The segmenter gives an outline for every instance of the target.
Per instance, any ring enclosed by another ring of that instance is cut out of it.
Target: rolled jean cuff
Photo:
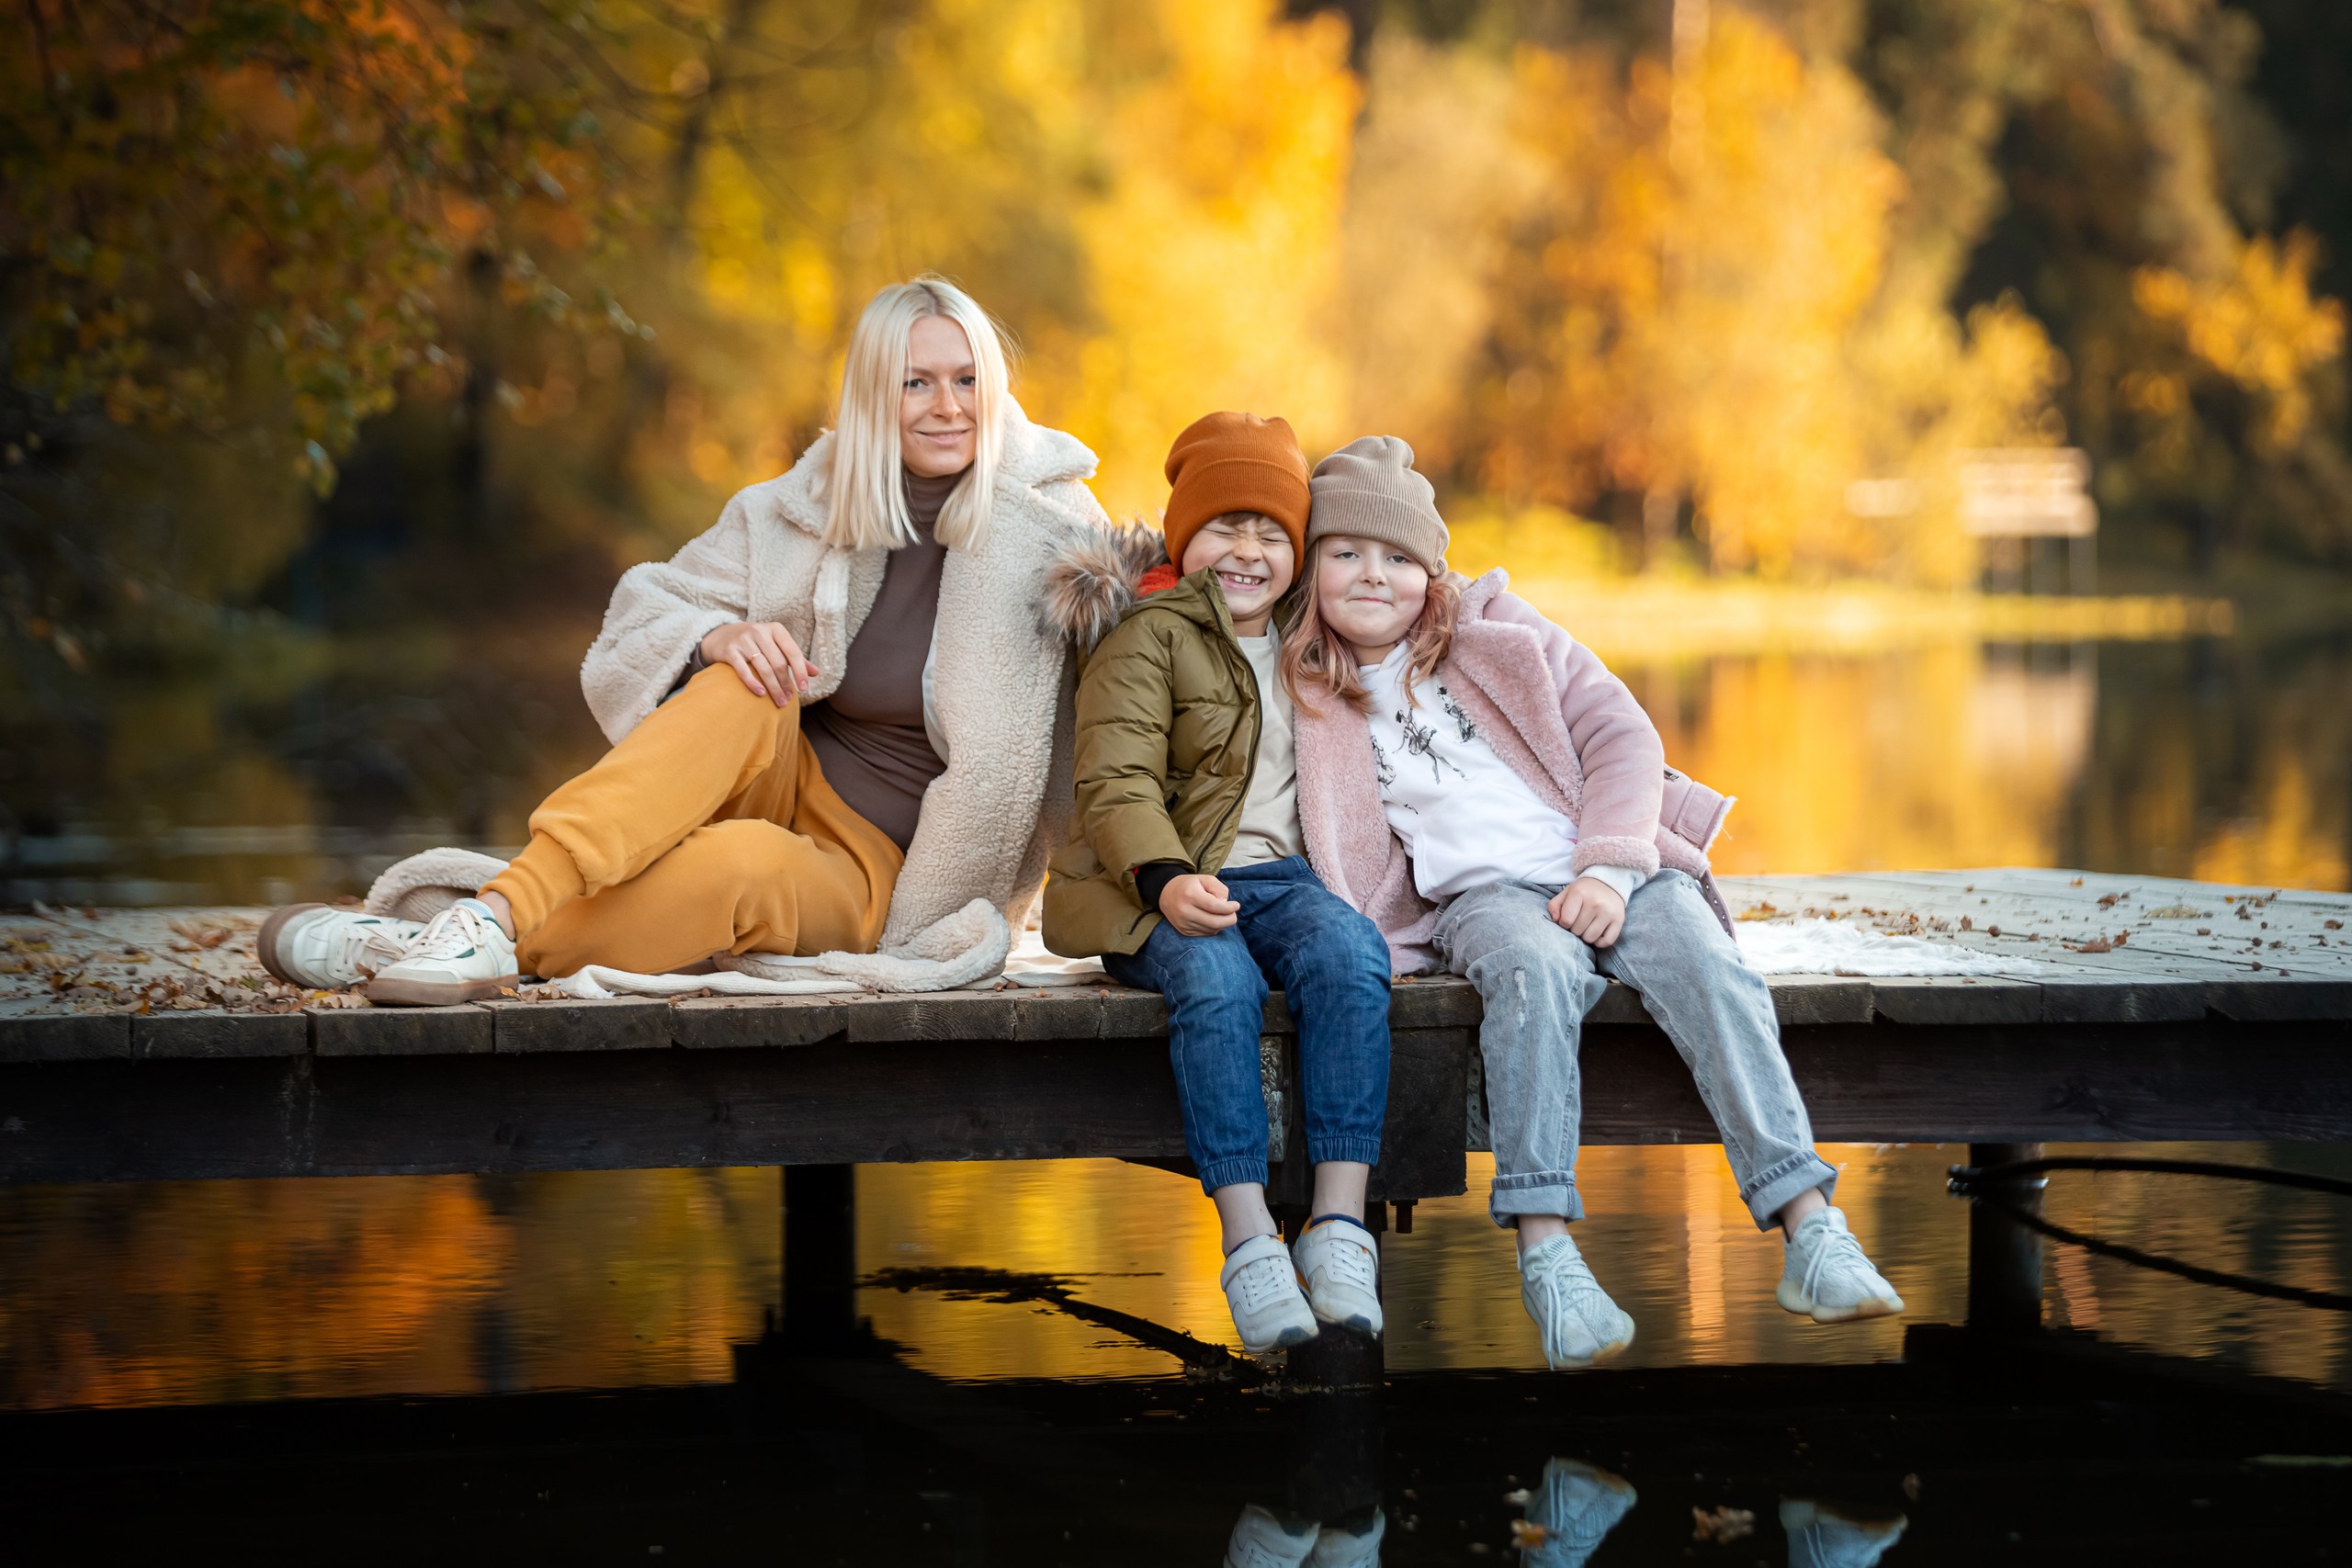
[[[1776,1223],[1773,1216],[1796,1196],[1808,1190],[1819,1190],[1826,1200],[1832,1200],[1838,1172],[1811,1150],[1788,1156],[1756,1177],[1741,1193],[1759,1230],[1770,1230]]]
[[[1496,1177],[1490,1190],[1490,1214],[1498,1227],[1510,1228],[1518,1215],[1552,1215],[1571,1222],[1583,1218],[1584,1210],[1572,1171],[1547,1171],[1528,1174]]]
[[[1200,1168],[1200,1178],[1204,1191],[1212,1194],[1220,1188],[1239,1183],[1255,1183],[1262,1186],[1267,1183],[1269,1173],[1267,1161],[1263,1157],[1244,1156],[1222,1158]]]
[[[1376,1166],[1380,1157],[1380,1139],[1376,1136],[1354,1135],[1329,1135],[1319,1138],[1310,1136],[1307,1141],[1309,1163],[1319,1164],[1330,1161],[1347,1161]]]

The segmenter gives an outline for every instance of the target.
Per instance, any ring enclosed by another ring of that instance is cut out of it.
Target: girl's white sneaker
[[[1323,1523],[1306,1568],[1380,1568],[1381,1543],[1385,1536],[1385,1514],[1374,1507],[1361,1531],[1345,1528],[1335,1521]]]
[[[399,920],[317,903],[281,907],[266,920],[256,936],[256,957],[269,975],[287,984],[322,989],[352,986],[401,959],[424,929],[423,923]]]
[[[365,990],[369,1000],[379,1005],[423,1006],[451,1005],[492,997],[518,983],[514,945],[482,902],[469,898],[460,900],[429,922],[401,960],[379,971]]]
[[[1521,1557],[1526,1568],[1583,1568],[1603,1540],[1635,1505],[1638,1495],[1632,1484],[1615,1474],[1576,1461],[1556,1457],[1547,1461],[1541,1485],[1526,1505],[1526,1518],[1544,1531],[1543,1540],[1525,1547]]]
[[[1246,1352],[1262,1354],[1303,1343],[1317,1336],[1316,1318],[1301,1291],[1291,1257],[1275,1235],[1259,1235],[1242,1243],[1226,1259],[1220,1280]]]
[[[1519,1257],[1523,1304],[1538,1327],[1548,1365],[1555,1370],[1581,1369],[1615,1355],[1630,1346],[1635,1330],[1632,1318],[1620,1309],[1600,1286],[1571,1237],[1562,1235],[1545,1239]]]
[[[1286,1519],[1260,1504],[1246,1506],[1228,1539],[1224,1561],[1225,1568],[1297,1568],[1306,1562],[1318,1541],[1319,1527],[1312,1520]]]
[[[1815,1212],[1800,1223],[1787,1243],[1784,1273],[1775,1293],[1780,1305],[1792,1314],[1811,1316],[1816,1323],[1830,1324],[1901,1314],[1905,1306],[1893,1286],[1878,1272],[1849,1231],[1843,1213],[1833,1205]]]
[[[1341,1217],[1309,1225],[1294,1246],[1292,1256],[1314,1315],[1322,1322],[1350,1327],[1376,1337],[1383,1333],[1384,1320],[1378,1294],[1378,1259],[1375,1241],[1366,1227]]]

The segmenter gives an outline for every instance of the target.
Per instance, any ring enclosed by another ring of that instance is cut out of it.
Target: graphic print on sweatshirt
[[[1401,644],[1378,665],[1359,668],[1375,706],[1366,715],[1387,823],[1412,857],[1416,886],[1426,898],[1445,899],[1488,882],[1511,881],[1556,887],[1575,879],[1576,823],[1548,804],[1503,759],[1448,686],[1432,680],[1415,685],[1409,680],[1408,649]]]
[[[1410,755],[1426,758],[1430,764],[1432,782],[1442,784],[1445,771],[1449,770],[1458,778],[1466,780],[1467,776],[1458,764],[1440,754],[1437,748],[1437,731],[1425,722],[1418,722],[1409,708],[1399,706],[1393,716],[1402,735],[1405,749]]]

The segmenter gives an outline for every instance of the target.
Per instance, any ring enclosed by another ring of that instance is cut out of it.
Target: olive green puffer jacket
[[[1208,874],[1221,869],[1235,841],[1261,733],[1257,684],[1212,571],[1204,570],[1135,604],[1086,660],[1077,691],[1074,770],[1077,807],[1069,840],[1053,861],[1044,899],[1043,938],[1049,950],[1070,958],[1137,951],[1162,917],[1142,906],[1133,872],[1155,861],[1178,861]]]

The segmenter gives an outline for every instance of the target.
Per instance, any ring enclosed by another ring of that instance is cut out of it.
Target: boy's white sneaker
[[[1219,1279],[1246,1352],[1261,1355],[1303,1343],[1317,1336],[1316,1318],[1301,1291],[1291,1257],[1275,1235],[1258,1235],[1244,1242],[1227,1256]]]
[[[1338,1217],[1309,1225],[1295,1243],[1291,1253],[1315,1317],[1325,1323],[1350,1327],[1376,1337],[1383,1333],[1384,1320],[1378,1294],[1378,1258],[1375,1241],[1369,1230],[1351,1220]]]
[[[421,922],[398,920],[317,903],[283,906],[267,918],[256,936],[256,956],[266,970],[281,983],[328,990],[352,986],[401,959],[424,928]]]
[[[1582,1369],[1616,1355],[1632,1344],[1634,1322],[1602,1291],[1571,1237],[1563,1235],[1550,1237],[1521,1253],[1519,1261],[1524,1306],[1537,1325],[1548,1365],[1555,1370]]]
[[[1816,1323],[1828,1324],[1901,1314],[1905,1306],[1893,1286],[1878,1272],[1850,1232],[1841,1211],[1833,1206],[1814,1213],[1798,1225],[1787,1242],[1784,1272],[1776,1292],[1779,1303],[1792,1314],[1810,1315]]]
[[[1311,1520],[1287,1520],[1261,1505],[1250,1504],[1242,1512],[1229,1538],[1224,1559],[1226,1568],[1300,1568],[1317,1543],[1318,1526]]]
[[[379,971],[365,990],[369,1000],[379,1005],[420,1006],[451,1005],[494,996],[518,983],[514,942],[505,935],[485,904],[467,897],[434,918],[410,945],[404,957]]]
[[[1524,1549],[1523,1561],[1530,1568],[1582,1568],[1606,1536],[1634,1506],[1638,1496],[1632,1484],[1617,1475],[1577,1461],[1555,1457],[1547,1461],[1539,1489],[1526,1506],[1526,1519],[1544,1529],[1544,1540]]]
[[[1872,1568],[1906,1529],[1907,1517],[1898,1515],[1890,1519],[1859,1520],[1808,1500],[1783,1500],[1778,1513],[1788,1541],[1790,1568]]]

